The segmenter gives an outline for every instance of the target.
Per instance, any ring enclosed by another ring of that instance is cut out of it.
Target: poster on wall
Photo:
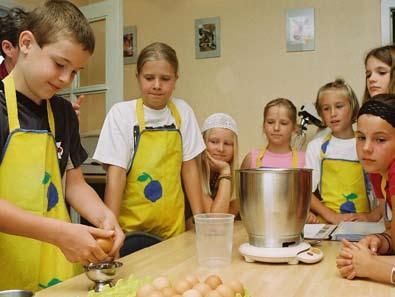
[[[308,8],[304,9],[292,9],[288,10],[286,20],[287,35],[286,38],[287,52],[301,51],[310,51],[315,49],[315,36],[314,13],[314,8]]]
[[[212,18],[195,19],[195,44],[196,58],[199,59],[205,58],[220,57],[220,17],[210,17]]]
[[[123,39],[123,50],[124,64],[129,64],[138,62],[137,61],[137,30],[136,26],[130,26],[124,28]]]

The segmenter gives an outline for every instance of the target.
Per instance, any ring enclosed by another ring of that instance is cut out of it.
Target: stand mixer
[[[303,241],[301,235],[310,206],[311,196],[311,169],[293,168],[288,169],[282,168],[262,168],[258,169],[244,169],[236,170],[236,187],[241,206],[240,211],[241,217],[249,237],[249,243],[244,243],[238,249],[248,263],[256,261],[263,262],[296,264],[300,262],[309,263],[319,262],[324,255],[319,248],[311,248],[310,244]]]

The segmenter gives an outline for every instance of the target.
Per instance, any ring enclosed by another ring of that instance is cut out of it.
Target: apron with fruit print
[[[266,148],[264,149],[262,149],[257,156],[256,161],[256,168],[259,168],[264,167],[263,162],[264,156],[266,152]],[[298,166],[298,154],[297,150],[293,148],[292,151],[292,167],[290,168],[297,168]]]
[[[119,220],[122,229],[128,232],[133,231],[144,231],[158,236],[162,238],[168,238],[181,233],[185,231],[184,212],[184,197],[181,182],[181,168],[183,159],[182,140],[179,128],[182,121],[175,106],[171,101],[167,105],[175,120],[176,126],[156,128],[145,128],[143,102],[141,98],[136,102],[136,111],[139,131],[135,133],[135,149],[130,170],[128,174],[126,186],[121,204]]]
[[[47,131],[42,131],[21,129],[19,123],[15,88],[13,79],[10,74],[4,80],[6,103],[8,115],[10,133],[0,160],[0,197],[22,209],[35,215],[62,220],[68,222],[69,218],[63,197],[60,173],[54,136]],[[0,265],[1,269],[0,290],[9,289],[24,289],[35,291],[53,285],[71,277],[80,271],[80,267],[67,261],[60,249],[53,245],[24,237],[0,233]],[[54,120],[49,100],[47,104],[48,119],[51,131],[55,131]]]
[[[358,161],[335,159],[330,159],[325,157],[327,149],[330,144],[331,134],[329,134],[324,140],[321,149],[321,183],[320,192],[323,204],[337,213],[358,213],[369,212],[370,208],[367,191],[366,182],[366,176],[361,165]]]

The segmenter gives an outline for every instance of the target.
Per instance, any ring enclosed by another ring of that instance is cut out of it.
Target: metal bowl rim
[[[236,169],[235,172],[244,173],[257,173],[266,172],[279,173],[298,172],[312,172],[313,169],[307,168],[257,168],[255,169]]]

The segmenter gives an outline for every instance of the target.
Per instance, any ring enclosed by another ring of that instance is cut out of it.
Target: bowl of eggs
[[[156,277],[151,283],[147,283],[139,287],[137,291],[136,297],[245,297],[245,290],[241,282],[237,280],[232,280],[228,282],[223,282],[221,278],[217,275],[210,275],[202,282],[194,275],[189,275],[184,278],[176,280],[172,283],[165,277]]]

